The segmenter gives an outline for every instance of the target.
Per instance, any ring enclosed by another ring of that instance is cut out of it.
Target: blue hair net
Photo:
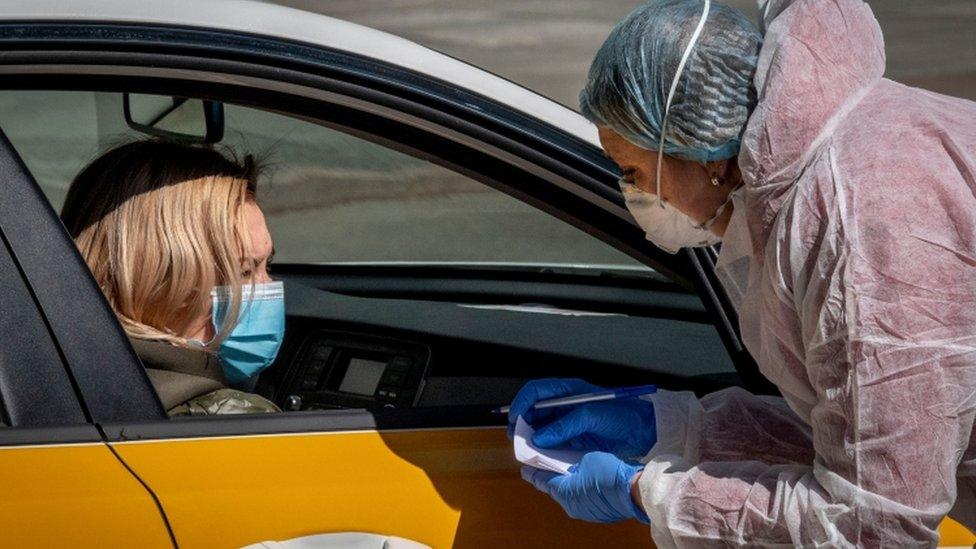
[[[580,95],[581,112],[589,121],[613,130],[635,145],[651,150],[659,150],[666,100],[679,63],[702,16],[704,0],[652,0],[636,9],[618,23],[598,52],[590,68],[586,85]],[[669,155],[701,162],[723,160],[736,156],[739,149],[739,138],[756,103],[756,93],[752,83],[762,39],[756,27],[738,11],[713,2],[700,35],[691,51],[676,87],[669,111],[663,152]]]

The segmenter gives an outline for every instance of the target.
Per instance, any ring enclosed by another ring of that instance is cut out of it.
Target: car
[[[573,110],[473,66],[397,37],[332,18],[261,2],[226,0],[160,2],[7,0],[0,9],[0,311],[0,478],[5,490],[0,532],[4,545],[233,547],[318,534],[365,533],[403,538],[436,547],[651,546],[648,530],[638,522],[602,526],[569,519],[558,505],[520,479],[504,417],[492,409],[509,401],[527,379],[578,376],[606,386],[646,384],[705,393],[733,385],[774,394],[738,338],[736,312],[714,276],[715,249],[693,249],[671,256],[651,245],[628,213],[616,183],[621,173],[599,148],[595,128]],[[283,414],[168,418],[127,338],[57,215],[72,175],[108,145],[148,134],[203,142],[269,157],[260,196],[277,248],[271,275],[286,282],[286,339],[274,364],[252,388],[284,408]],[[976,537],[948,519],[941,528],[943,545],[971,545]]]

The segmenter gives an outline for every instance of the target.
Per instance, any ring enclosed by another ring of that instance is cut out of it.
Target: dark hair
[[[210,146],[181,144],[154,139],[148,139],[121,144],[98,156],[77,174],[69,187],[61,212],[61,218],[72,237],[76,237],[88,225],[82,220],[96,220],[136,194],[150,191],[160,185],[210,177],[231,177],[247,181],[251,199],[255,195],[260,169],[252,155],[245,155],[241,161],[228,148],[224,153]],[[145,185],[118,185],[121,181],[132,182],[143,181]],[[113,199],[105,201],[105,193],[111,194]],[[91,208],[98,208],[105,211],[95,212]]]

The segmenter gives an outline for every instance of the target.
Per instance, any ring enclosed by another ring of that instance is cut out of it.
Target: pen
[[[539,401],[532,406],[537,409],[543,409],[561,406],[573,405],[606,400],[612,400],[636,397],[655,393],[657,389],[656,385],[648,385],[610,389],[596,392],[569,396]],[[507,414],[510,410],[510,406],[504,406],[493,410],[493,413],[503,413]]]

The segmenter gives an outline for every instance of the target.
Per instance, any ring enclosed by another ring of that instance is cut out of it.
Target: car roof
[[[397,36],[353,23],[320,14],[254,0],[168,0],[161,2],[136,2],[128,0],[5,0],[0,5],[0,21],[77,22],[178,26],[247,33],[306,43],[352,53],[409,69],[453,84],[494,100],[599,146],[596,128],[576,112],[532,91],[479,68]]]

